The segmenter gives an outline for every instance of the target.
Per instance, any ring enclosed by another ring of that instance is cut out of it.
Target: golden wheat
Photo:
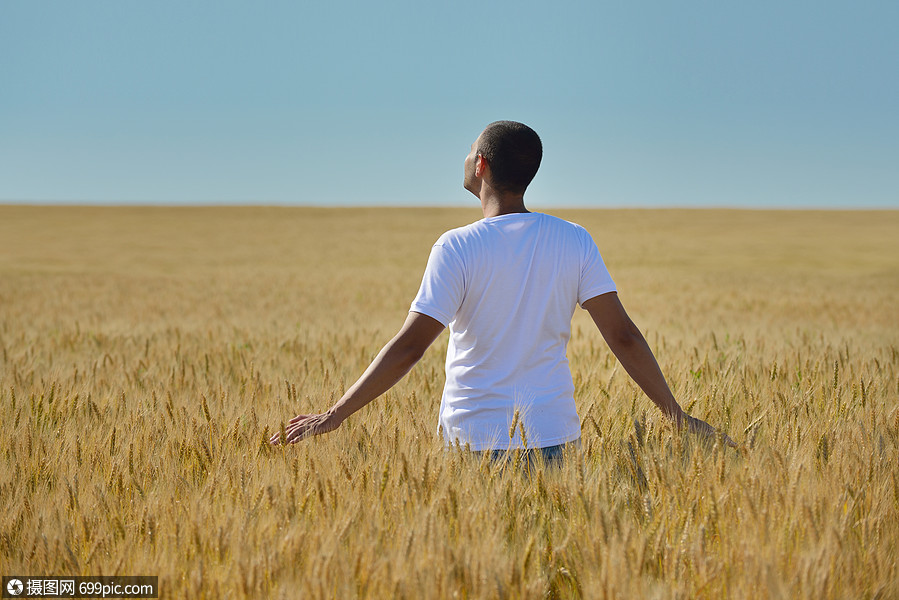
[[[403,321],[434,239],[444,230],[478,219],[476,209],[79,208],[0,207],[0,570],[3,574],[158,575],[164,597],[477,598],[899,598],[899,305],[899,212],[558,211],[586,226],[598,242],[632,317],[644,331],[683,406],[745,443],[745,453],[704,446],[673,431],[623,373],[582,310],[575,317],[569,352],[583,428],[583,448],[560,468],[524,473],[442,446],[435,429],[446,334],[403,382],[331,434],[290,447],[270,447],[264,440],[295,413],[324,410],[358,375]]]

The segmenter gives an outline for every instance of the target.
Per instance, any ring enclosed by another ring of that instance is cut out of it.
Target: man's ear
[[[475,175],[480,178],[483,177],[484,172],[490,167],[486,160],[482,155],[478,154],[476,157],[475,166]]]

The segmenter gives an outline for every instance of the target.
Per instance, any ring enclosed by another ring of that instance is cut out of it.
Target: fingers
[[[691,416],[687,416],[688,427],[690,432],[698,435],[709,440],[714,439],[718,439],[723,444],[732,448],[738,449],[741,447],[736,443],[726,434],[718,430],[705,421]]]
[[[282,429],[271,436],[269,440],[271,444],[279,444],[281,441],[282,433],[284,437],[284,443],[291,443],[296,440],[296,431],[302,427],[305,421],[309,419],[310,415],[297,415],[288,421],[288,426],[285,428],[282,423]]]
[[[329,430],[323,428],[323,423],[326,415],[297,415],[288,422],[288,426],[270,437],[269,441],[271,445],[286,444],[294,444],[308,437],[322,433]]]
[[[707,437],[713,436],[716,432],[714,428],[703,420],[690,416],[687,417],[688,423],[688,427],[691,432],[697,434]]]
[[[318,428],[319,422],[318,415],[314,415],[304,420],[296,422],[287,429],[287,443],[295,443],[319,433]]]
[[[305,435],[304,429],[308,429],[302,424],[294,425],[272,435],[269,440],[270,444],[277,445],[282,443],[286,444],[290,443],[291,444],[301,440]],[[283,434],[283,442],[282,439],[282,432]]]

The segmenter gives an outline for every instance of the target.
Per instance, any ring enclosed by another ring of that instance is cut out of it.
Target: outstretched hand
[[[734,448],[740,448],[728,435],[721,432],[703,420],[684,414],[685,423],[689,431],[707,440],[712,441],[719,439],[727,446]]]
[[[322,414],[298,415],[291,419],[284,430],[285,437],[282,442],[280,431],[271,436],[270,440],[270,444],[276,445],[281,444],[292,444],[311,436],[318,435],[332,431],[337,428],[340,424],[332,414],[328,413]]]

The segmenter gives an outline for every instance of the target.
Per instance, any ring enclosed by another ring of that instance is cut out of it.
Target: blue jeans
[[[565,452],[579,449],[581,445],[580,437],[570,442],[541,448],[532,448],[520,450],[521,462],[531,468],[536,466],[541,459],[546,466],[561,467],[563,463]],[[472,451],[473,456],[479,459],[486,453],[492,462],[499,463],[510,462],[516,455],[516,450],[494,450]]]

